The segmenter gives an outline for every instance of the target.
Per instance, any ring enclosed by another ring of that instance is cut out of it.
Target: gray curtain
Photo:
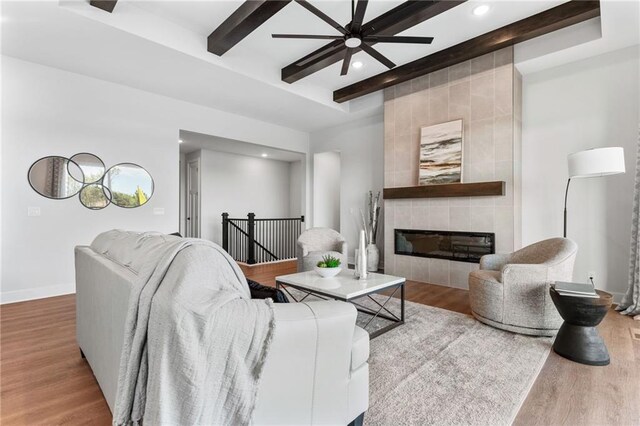
[[[629,285],[629,289],[616,309],[624,315],[633,315],[635,320],[640,320],[640,227],[639,223],[640,209],[640,129],[639,127],[638,148],[638,153],[636,165],[636,171],[634,191],[634,200],[632,216],[631,251],[630,262]]]

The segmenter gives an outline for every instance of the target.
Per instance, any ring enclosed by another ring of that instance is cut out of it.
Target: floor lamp
[[[568,164],[569,176],[566,188],[564,204],[564,231],[563,235],[566,239],[567,233],[567,200],[570,182],[574,178],[580,178],[597,177],[625,173],[624,152],[622,147],[608,147],[604,148],[591,149],[574,153],[568,156]]]

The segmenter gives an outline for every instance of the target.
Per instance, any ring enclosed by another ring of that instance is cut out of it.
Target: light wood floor
[[[0,323],[1,340],[0,361],[0,425],[111,424],[111,414],[89,367],[80,356],[75,341],[75,297],[70,295],[0,306]],[[519,425],[625,425],[640,424],[640,342],[631,338],[630,328],[640,328],[640,323],[611,311],[599,327],[611,353],[612,363],[605,367],[590,367],[574,363],[551,353],[521,410],[515,423]],[[408,300],[467,314],[470,312],[467,291],[428,284],[408,282],[406,295]],[[274,285],[276,276],[295,271],[295,263],[289,262],[274,266],[242,267],[248,277],[268,285]]]

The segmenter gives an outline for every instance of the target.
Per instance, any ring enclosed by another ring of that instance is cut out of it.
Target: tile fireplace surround
[[[463,118],[464,127],[463,162],[463,182],[506,181],[506,196],[385,200],[385,272],[418,281],[468,289],[467,278],[469,272],[478,268],[478,264],[439,259],[413,257],[394,254],[394,229],[429,229],[447,231],[495,232],[496,253],[509,252],[520,245],[520,209],[521,85],[521,76],[513,64],[513,48],[509,47],[400,84],[385,90],[384,121],[385,140],[384,151],[384,188],[400,187],[417,185],[420,131],[421,127]]]

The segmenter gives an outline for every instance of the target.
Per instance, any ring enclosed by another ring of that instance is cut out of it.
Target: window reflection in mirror
[[[152,177],[145,169],[138,165],[130,163],[122,163],[112,167],[106,172],[103,181],[103,185],[111,192],[111,201],[114,205],[125,208],[132,208],[141,206],[148,202],[153,194],[154,188],[154,183]]]
[[[98,184],[91,184],[86,186],[81,190],[79,195],[81,203],[86,207],[93,210],[98,210],[104,208],[110,204],[111,200],[111,194],[109,190],[102,185]]]
[[[88,153],[78,153],[71,157],[70,160],[77,164],[80,169],[82,170],[84,178],[84,183],[87,184],[95,183],[101,180],[105,172],[105,166],[102,160],[94,154]],[[78,179],[76,176],[72,174],[74,178]]]
[[[30,168],[28,174],[28,180],[33,189],[41,195],[53,199],[62,199],[69,198],[77,194],[82,189],[84,178],[82,169],[74,162],[66,158],[57,156],[49,156],[36,161]]]

